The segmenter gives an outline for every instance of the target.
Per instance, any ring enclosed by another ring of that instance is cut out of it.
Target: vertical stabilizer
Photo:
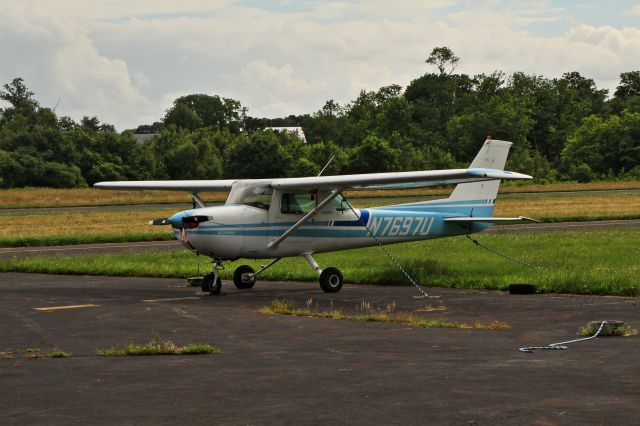
[[[509,150],[512,144],[511,142],[487,139],[478,153],[472,162],[469,168],[486,168],[491,169],[504,170]],[[495,200],[501,180],[467,183],[457,184],[448,200]]]

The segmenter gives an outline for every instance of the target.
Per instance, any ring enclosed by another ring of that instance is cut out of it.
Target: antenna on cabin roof
[[[318,177],[322,175],[322,174],[332,161],[335,157],[335,155],[333,155],[326,164],[320,172],[319,171]]]

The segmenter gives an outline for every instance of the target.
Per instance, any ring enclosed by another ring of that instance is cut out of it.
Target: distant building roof
[[[265,130],[268,129],[272,130],[276,132],[289,132],[295,134],[302,142],[307,143],[306,138],[303,130],[302,127],[266,127]]]
[[[151,134],[132,134],[133,138],[139,143],[143,143],[149,139],[151,138],[159,135],[159,133],[153,133]]]

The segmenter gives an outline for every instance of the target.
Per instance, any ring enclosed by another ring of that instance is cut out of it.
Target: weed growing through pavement
[[[25,359],[43,359],[64,358],[70,358],[73,353],[64,351],[58,349],[53,351],[49,353],[30,353],[26,355]]]
[[[337,320],[360,321],[396,323],[427,327],[498,330],[502,330],[511,328],[508,324],[498,321],[487,323],[475,322],[471,324],[457,321],[449,321],[441,319],[428,319],[410,314],[393,314],[395,307],[394,303],[387,306],[386,309],[376,309],[371,303],[364,301],[360,304],[360,312],[355,314],[349,314],[342,311],[333,309],[324,311],[319,310],[311,311],[308,307],[304,308],[296,308],[291,301],[278,299],[273,301],[270,306],[265,306],[258,309],[258,312],[263,314],[300,316],[331,319]]]
[[[199,354],[217,354],[221,352],[217,347],[207,344],[188,344],[184,346],[178,346],[170,340],[161,340],[157,332],[149,343],[141,344],[126,344],[123,346],[115,346],[108,348],[97,349],[97,355],[102,356],[134,356],[157,355],[176,355]]]
[[[24,359],[41,359],[64,358],[71,358],[72,353],[64,351],[57,347],[53,347],[50,352],[44,353],[37,348],[29,348],[25,349],[24,354]],[[5,359],[15,359],[15,356],[13,352],[0,352],[0,358]],[[20,351],[16,351],[16,353],[20,353]]]
[[[609,333],[606,335],[615,336],[620,336],[627,337],[639,334],[640,330],[632,328],[627,324],[623,325],[609,328]],[[583,327],[579,328],[578,335],[586,337],[592,336],[598,331],[599,325],[598,326],[590,324],[590,325]]]
[[[415,310],[417,312],[427,312],[442,311],[446,311],[447,307],[443,305],[439,305],[435,306],[429,304],[424,306],[423,306]]]

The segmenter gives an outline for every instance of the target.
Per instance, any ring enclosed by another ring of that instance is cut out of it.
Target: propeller
[[[189,216],[185,216],[184,213],[180,213],[167,218],[162,218],[153,220],[148,222],[149,225],[171,225],[175,228],[182,228],[186,225],[190,229],[197,228],[200,223],[206,222],[212,220],[212,217],[201,215]]]
[[[186,216],[182,218],[182,222],[190,229],[193,229],[198,227],[200,223],[206,222],[213,219],[209,217],[197,215],[198,216]]]
[[[148,222],[149,225],[169,225],[173,224],[167,219],[169,218],[163,218],[159,219],[155,219]]]

